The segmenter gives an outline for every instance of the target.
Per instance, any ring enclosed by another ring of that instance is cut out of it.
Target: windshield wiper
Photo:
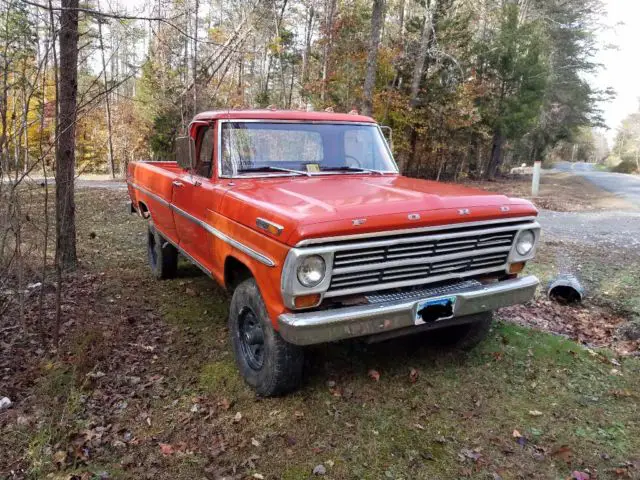
[[[344,171],[361,172],[376,173],[382,175],[384,174],[384,172],[377,170],[360,167],[348,166],[340,166],[338,167],[325,167],[321,168],[321,171]]]
[[[300,170],[287,169],[285,168],[270,166],[261,166],[259,167],[253,167],[241,169],[238,170],[238,173],[263,172],[267,172],[271,171],[292,173],[300,175],[311,176],[310,172],[307,172]]]

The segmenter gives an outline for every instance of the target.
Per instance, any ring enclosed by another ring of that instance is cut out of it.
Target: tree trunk
[[[399,9],[399,34],[401,46],[402,51],[404,52],[405,30],[405,0],[400,0]]]
[[[498,171],[502,161],[502,150],[504,143],[504,137],[502,133],[498,127],[494,132],[491,155],[490,159],[489,164],[485,173],[485,178],[492,180],[495,179],[496,174]]]
[[[324,103],[326,99],[326,92],[328,77],[329,59],[331,54],[333,34],[333,25],[337,0],[325,0],[328,4],[326,7],[325,26],[326,32],[326,37],[323,52],[322,80],[321,85],[321,99]]]
[[[308,10],[308,13],[305,30],[305,47],[303,51],[302,67],[301,78],[301,82],[304,88],[305,83],[308,81],[308,72],[310,60],[311,50],[311,45],[313,22],[315,11],[313,5],[311,5]]]
[[[425,7],[425,17],[418,52],[415,61],[410,90],[410,108],[412,109],[419,105],[419,98],[420,86],[424,73],[428,68],[427,57],[434,27],[434,14],[437,4],[437,0],[428,0]],[[415,161],[417,142],[417,133],[413,125],[409,125],[406,130],[407,135],[410,139],[410,149],[405,162],[401,162],[401,168],[409,168]]]
[[[60,20],[60,56],[58,142],[56,153],[56,260],[60,268],[73,269],[77,266],[75,215],[74,182],[75,168],[75,141],[77,96],[78,24],[78,12],[79,0],[61,0],[62,10]]]
[[[112,178],[115,178],[115,165],[113,151],[112,126],[110,96],[107,80],[107,74],[102,28],[102,21],[99,17],[98,20],[99,45],[101,52],[101,57],[103,76],[105,103],[105,110],[108,133],[107,141],[108,157],[108,162],[109,172]]]
[[[422,77],[424,73],[426,61],[432,36],[433,26],[433,13],[437,6],[437,0],[431,0],[427,2],[425,10],[425,18],[420,41],[418,53],[416,58],[412,78],[410,94],[410,103],[411,109],[418,105],[419,98],[419,93]]]
[[[373,5],[371,25],[371,35],[366,67],[365,77],[363,91],[363,102],[362,111],[363,115],[371,116],[373,109],[373,94],[376,76],[378,47],[380,42],[382,26],[384,21],[385,11],[385,0],[374,0]]]
[[[195,0],[194,24],[193,39],[193,63],[192,67],[193,71],[192,73],[193,79],[193,113],[194,115],[198,113],[198,107],[197,84],[197,65],[198,43],[198,22],[199,4],[199,0]]]

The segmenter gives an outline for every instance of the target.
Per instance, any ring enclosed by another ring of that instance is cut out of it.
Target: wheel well
[[[150,214],[149,210],[147,206],[144,202],[140,201],[138,203],[138,210],[140,214],[143,218],[149,218]]]
[[[243,281],[253,276],[252,273],[247,266],[235,257],[230,256],[226,258],[224,268],[224,280],[226,289],[231,292]]]

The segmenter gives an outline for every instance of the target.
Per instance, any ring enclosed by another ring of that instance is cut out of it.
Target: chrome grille
[[[519,230],[533,223],[530,219],[523,219],[470,226],[451,226],[414,233],[410,231],[397,235],[390,232],[388,236],[335,242],[326,246],[335,251],[334,255],[331,282],[325,297],[333,297],[341,295],[430,283],[505,270],[512,245]]]

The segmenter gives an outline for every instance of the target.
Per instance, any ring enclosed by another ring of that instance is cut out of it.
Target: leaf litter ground
[[[190,265],[182,264],[179,278],[164,282],[153,281],[145,264],[145,226],[141,220],[124,216],[125,193],[102,190],[83,190],[78,194],[80,271],[65,277],[61,345],[57,352],[43,346],[36,328],[39,310],[37,289],[25,299],[26,335],[13,307],[1,320],[0,394],[11,397],[15,406],[0,413],[0,475],[9,478],[230,478],[412,478],[586,478],[638,478],[640,463],[639,387],[640,361],[630,355],[631,343],[619,348],[610,338],[633,304],[609,304],[596,296],[583,307],[558,307],[541,298],[531,306],[506,310],[487,341],[471,354],[439,349],[423,336],[370,345],[352,342],[310,348],[303,389],[293,395],[274,399],[257,399],[238,377],[227,341],[225,293]],[[55,288],[44,284],[44,323],[52,325]],[[585,348],[572,340],[536,330],[547,329],[595,346],[610,346],[614,349]],[[546,271],[554,267],[545,252],[531,270]]]

